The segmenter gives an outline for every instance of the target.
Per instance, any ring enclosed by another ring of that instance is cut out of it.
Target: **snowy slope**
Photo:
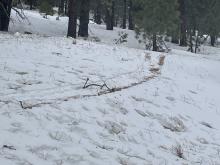
[[[12,20],[10,26],[9,31],[14,32],[12,33],[18,32],[22,33],[27,32],[48,36],[57,36],[62,37],[66,36],[67,32],[68,18],[66,17],[62,17],[61,16],[59,20],[56,20],[56,16],[48,16],[48,19],[43,18],[38,12],[25,10],[24,12],[25,16],[29,19],[22,20],[17,16],[15,12],[12,12]],[[101,41],[101,42],[109,44],[114,44],[115,42],[114,40],[119,38],[118,33],[120,32],[124,32],[128,34],[128,43],[125,44],[126,46],[134,48],[143,48],[143,45],[139,44],[137,38],[136,40],[134,31],[129,30],[125,30],[118,28],[114,28],[114,32],[106,30],[106,26],[104,25],[98,25],[91,22],[89,25],[89,33],[90,37],[98,37]]]
[[[190,164],[195,164],[199,162],[203,164],[219,163],[220,137],[219,129],[220,121],[219,102],[220,78],[216,71],[220,69],[219,61],[211,56],[205,59],[205,56],[181,55],[182,51],[177,51],[167,55],[165,64],[162,69],[161,76],[148,70],[153,66],[157,68],[158,54],[120,47],[113,47],[79,40],[75,46],[70,39],[51,37],[0,35],[1,46],[0,67],[1,100],[0,98],[1,112],[0,141],[2,145],[14,146],[16,150],[9,150],[3,147],[0,154],[0,160],[6,164],[29,164],[111,164],[180,164],[184,162]],[[127,86],[145,80],[142,84],[113,93],[97,96],[98,92],[106,89],[100,89],[96,87],[91,87],[87,89],[82,89],[87,77],[92,81],[100,84],[104,81],[110,88]],[[178,144],[182,145],[184,160],[175,155],[175,148]],[[153,75],[158,76],[153,79],[146,79]],[[24,109],[20,106],[19,100],[23,102]]]
[[[79,40],[74,45],[72,39],[67,39],[59,35],[55,37],[48,37],[36,35],[22,35],[18,33],[13,35],[7,34],[0,34],[0,147],[0,164],[7,165],[28,164],[39,165],[66,165],[71,164],[84,165],[118,165],[146,165],[185,164],[220,165],[220,104],[219,100],[220,82],[220,50],[216,48],[208,48],[203,52],[208,55],[194,55],[185,51],[174,49],[168,54],[155,53],[137,49],[113,45],[113,40],[104,37],[104,43],[98,43]],[[42,27],[33,30],[32,24],[29,30],[35,33],[40,30],[49,28],[44,26],[49,23],[58,26],[56,20],[42,22],[37,13],[30,12],[35,18],[29,17],[30,21],[37,19]],[[89,78],[88,84],[108,85],[101,88],[96,85],[83,89],[87,78]],[[102,26],[95,25],[95,31],[105,34]],[[39,34],[49,36],[54,34],[52,30],[47,32],[39,31]],[[25,26],[15,22],[13,31],[21,31],[18,26]],[[160,58],[165,56],[165,65],[158,65]],[[117,36],[117,30],[112,32],[112,36]],[[129,43],[135,43],[134,39],[129,39]],[[54,33],[59,34],[58,27]]]

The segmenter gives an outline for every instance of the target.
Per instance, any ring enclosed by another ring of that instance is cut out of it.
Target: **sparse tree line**
[[[67,36],[75,38],[78,36],[83,37],[88,37],[88,28],[89,20],[91,19],[98,24],[106,24],[106,30],[113,30],[115,26],[125,29],[135,30],[138,37],[152,41],[152,48],[155,52],[159,50],[159,43],[160,39],[164,40],[163,36],[168,36],[171,38],[171,42],[178,44],[181,46],[188,46],[191,52],[197,52],[198,45],[209,36],[211,45],[214,46],[219,35],[220,31],[220,0],[141,0],[21,0],[0,0],[0,31],[7,31],[9,23],[12,6],[18,6],[22,4],[28,5],[29,9],[39,9],[40,12],[53,15],[53,7],[58,7],[58,15],[63,16],[69,16],[69,20]],[[77,20],[79,20],[79,25],[77,25]]]

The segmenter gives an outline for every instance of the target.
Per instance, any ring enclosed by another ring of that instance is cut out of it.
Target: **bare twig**
[[[27,109],[27,108],[23,106],[23,102],[21,101],[19,101],[20,105],[22,109]]]
[[[173,149],[173,153],[178,157],[182,159],[185,159],[182,146],[179,144],[178,143],[176,147],[175,145],[172,149]]]
[[[12,8],[18,15],[21,19],[27,19],[27,18],[24,13],[22,9],[21,10],[20,12],[18,9],[17,9],[13,7]]]
[[[83,87],[83,89],[85,89],[87,84],[89,80],[89,78],[87,78],[85,83]]]
[[[87,78],[85,83],[83,87],[83,89],[89,88],[87,88],[92,86],[100,87],[100,89],[103,89],[105,86],[110,91],[111,89],[107,85],[105,82],[101,85],[100,84],[95,84],[96,83],[88,84],[89,78]],[[88,85],[87,84],[88,84]]]
[[[6,148],[10,150],[16,150],[14,146],[3,145],[2,148]]]
[[[19,101],[21,108],[25,110],[28,109],[30,109],[42,106],[43,105],[49,105],[53,103],[51,102],[44,102],[32,103],[28,103],[23,101]]]

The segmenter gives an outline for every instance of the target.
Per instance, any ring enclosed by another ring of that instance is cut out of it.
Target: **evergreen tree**
[[[47,17],[47,15],[53,15],[53,4],[49,1],[51,0],[41,0],[40,3],[39,9],[41,13],[45,13],[46,15],[46,19]]]
[[[102,0],[96,0],[95,4],[96,3],[95,5],[94,18],[95,23],[100,24],[102,23],[102,12],[101,8],[103,7],[101,1]]]
[[[63,15],[64,14],[65,0],[59,0],[59,7],[58,11],[59,15]]]
[[[167,1],[161,0],[136,0],[136,11],[135,19],[138,30],[136,31],[140,31],[147,35],[151,36],[153,41],[153,51],[158,51],[157,40],[157,35],[165,34],[167,32],[177,28],[178,20],[179,15],[177,9],[178,7],[177,0],[165,0]]]
[[[186,27],[187,29],[186,24],[186,6],[185,1],[187,0],[179,0],[179,2],[178,0],[179,4],[180,20],[180,46],[187,46],[187,40],[186,36],[187,38],[186,34],[187,30]]]
[[[188,40],[189,51],[194,52],[196,53],[198,48],[198,44],[199,36],[202,36],[202,30],[201,30],[203,25],[202,25],[201,21],[205,19],[203,17],[202,19],[203,11],[205,15],[207,14],[204,10],[206,7],[204,2],[206,2],[203,0],[187,0],[185,1],[186,13],[186,24]]]
[[[213,46],[215,45],[215,41],[220,32],[220,1],[218,0],[210,0],[208,1],[204,1],[202,2],[204,7],[200,9],[200,17],[199,24],[201,33],[210,35],[211,43],[212,47]]]

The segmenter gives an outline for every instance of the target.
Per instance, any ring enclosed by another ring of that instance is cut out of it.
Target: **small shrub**
[[[47,18],[47,15],[53,15],[54,11],[53,12],[53,7],[50,3],[46,1],[42,1],[40,4],[39,8],[40,12],[45,14],[44,17]]]
[[[162,56],[160,56],[158,64],[159,65],[161,66],[164,65],[165,57],[163,54]]]
[[[115,39],[114,42],[115,40],[115,44],[121,44],[127,42],[128,34],[124,32],[120,32],[118,33],[119,39]]]

